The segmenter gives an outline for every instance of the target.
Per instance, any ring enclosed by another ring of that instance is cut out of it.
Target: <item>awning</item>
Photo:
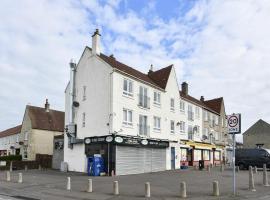
[[[212,144],[199,143],[195,142],[186,142],[186,145],[193,146],[195,146],[195,148],[202,149],[207,149],[212,150],[210,149],[216,148],[216,146]]]

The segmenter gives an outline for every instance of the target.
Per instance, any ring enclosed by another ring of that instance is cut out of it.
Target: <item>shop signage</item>
[[[111,136],[92,137],[88,137],[84,139],[85,144],[90,144],[107,143],[111,143],[119,145],[134,146],[142,146],[154,148],[165,148],[169,147],[169,143],[168,141],[156,140],[146,139],[135,137],[118,136],[114,136],[110,135]]]

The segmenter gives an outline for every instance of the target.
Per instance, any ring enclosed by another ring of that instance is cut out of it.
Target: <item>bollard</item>
[[[23,182],[22,173],[17,174],[19,175],[18,179],[18,183],[22,183]]]
[[[225,165],[221,164],[220,169],[221,172],[225,171],[224,170],[224,166]]]
[[[213,196],[219,196],[220,195],[219,190],[219,185],[218,181],[214,181],[213,184]]]
[[[6,174],[6,181],[9,181],[7,182],[11,181],[10,171],[7,171]]]
[[[38,169],[41,170],[42,170],[42,168],[40,164],[39,165]]]
[[[67,183],[66,188],[67,190],[71,190],[71,178],[69,177],[67,177]]]
[[[254,180],[252,166],[249,166],[249,190],[254,191],[256,191],[254,184]]]
[[[112,170],[111,175],[111,176],[115,176],[115,174],[114,170]]]
[[[87,192],[90,193],[92,192],[92,179],[88,179],[88,183]]]
[[[265,186],[269,186],[268,179],[267,171],[267,167],[266,164],[263,164],[263,185]]]
[[[119,186],[118,181],[114,181],[113,187],[114,193],[114,195],[119,195]]]
[[[236,172],[239,172],[240,171],[239,166],[236,166]]]
[[[145,185],[145,197],[151,197],[150,187],[150,183],[148,182],[146,182]]]
[[[25,166],[25,171],[29,170],[28,169],[28,166],[26,164]]]
[[[182,198],[186,198],[187,197],[186,190],[186,183],[185,182],[181,182],[180,185],[180,197]]]
[[[210,174],[211,170],[211,166],[209,164],[207,167],[207,170]]]
[[[13,168],[13,162],[11,160],[10,165],[10,172],[12,172]]]
[[[254,169],[254,174],[257,174],[257,166],[255,166]]]

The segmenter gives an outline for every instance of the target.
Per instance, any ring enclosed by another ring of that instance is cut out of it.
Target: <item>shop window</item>
[[[210,160],[210,150],[203,150],[203,160]]]
[[[202,159],[202,154],[201,150],[195,149],[194,150],[194,161],[198,161]]]
[[[181,150],[181,155],[180,160],[183,161],[188,161],[187,155],[188,153],[188,149],[184,148],[179,149]]]
[[[214,154],[214,159],[217,160],[221,160],[221,152],[219,151],[215,151]]]

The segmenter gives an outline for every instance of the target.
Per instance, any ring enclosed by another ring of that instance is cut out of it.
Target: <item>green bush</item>
[[[20,155],[9,155],[7,156],[0,156],[0,161],[21,161],[22,160],[22,156]]]

